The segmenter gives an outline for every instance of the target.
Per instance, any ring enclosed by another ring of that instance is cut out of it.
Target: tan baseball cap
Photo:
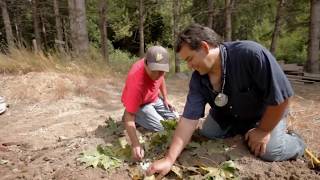
[[[164,47],[160,46],[153,46],[149,48],[148,49],[146,53],[145,58],[148,68],[152,71],[160,71],[169,72],[169,54],[167,50]]]

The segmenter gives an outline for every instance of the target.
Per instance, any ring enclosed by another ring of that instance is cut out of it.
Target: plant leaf
[[[171,171],[175,173],[179,179],[183,179],[183,170],[179,167],[175,165],[173,165],[171,169]]]

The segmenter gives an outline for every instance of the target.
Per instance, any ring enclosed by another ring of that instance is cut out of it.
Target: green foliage
[[[178,121],[174,119],[172,120],[167,120],[161,121],[162,126],[163,126],[165,131],[171,131],[175,130],[178,122],[176,122]]]
[[[139,18],[137,17],[132,16],[132,14],[130,14],[129,9],[131,9],[132,5],[133,2],[129,1],[119,0],[112,0],[108,1],[108,21],[109,25],[114,33],[113,38],[115,40],[119,40],[128,37],[132,36],[133,32],[131,31],[133,26],[134,26],[134,21],[132,21],[132,18]]]
[[[217,180],[230,179],[235,177],[237,172],[237,169],[233,161],[229,160],[222,163],[217,167],[200,167],[200,169],[204,175],[204,179],[215,179]]]
[[[92,1],[88,1],[87,6],[87,12],[86,10],[87,16],[87,26],[89,41],[92,43],[90,44],[96,48],[98,48],[101,41],[100,40],[99,21],[98,7],[98,6],[95,5],[99,3],[98,2],[97,0],[90,0]]]
[[[125,137],[119,137],[119,133],[114,132],[121,129],[110,116],[109,121],[106,121],[107,125],[107,129],[106,133],[118,138],[113,138],[111,143],[108,143],[104,146],[98,145],[96,149],[81,153],[79,158],[76,159],[83,163],[88,167],[98,168],[99,167],[106,170],[111,170],[123,166],[125,163],[130,162],[131,149]],[[144,145],[145,149],[145,158],[142,162],[132,165],[128,169],[129,173],[132,179],[143,179],[154,178],[154,176],[149,177],[145,177],[145,172],[148,168],[153,160],[160,158],[168,147],[172,138],[173,133],[177,126],[177,121],[175,120],[160,121],[164,127],[164,131],[148,134],[148,133],[139,138],[140,143]],[[176,179],[194,178],[203,179],[229,179],[237,177],[237,168],[234,162],[230,160],[231,161],[226,161],[216,165],[216,167],[208,166],[201,164],[201,166],[195,164],[193,165],[184,166],[179,164],[174,165],[171,170],[171,175],[173,174]],[[199,159],[201,150],[202,152],[206,152],[209,156],[223,154],[227,152],[228,148],[220,141],[209,141],[201,143],[192,141],[186,151],[195,151],[194,156]]]
[[[274,26],[273,28],[272,24],[273,25],[270,21],[270,20],[266,18],[267,19],[263,19],[260,24],[257,24],[253,26],[252,35],[248,38],[253,40],[257,42],[258,42],[263,45],[263,46],[267,48],[270,47],[271,42],[271,38]]]
[[[122,134],[123,128],[122,126],[121,126],[117,123],[116,122],[113,118],[109,117],[108,120],[105,121],[106,125],[107,124],[106,128],[106,132],[108,136],[114,135],[118,135]]]
[[[257,1],[245,0],[243,2],[239,3],[235,3],[235,7],[236,11],[233,13],[233,17],[237,17],[232,19],[233,32],[233,38],[231,39],[238,39],[242,40],[245,39],[249,39],[256,36],[254,33],[255,28],[252,27],[263,25],[264,21],[273,21],[273,20],[275,16],[276,5],[273,1],[255,0]],[[271,34],[269,34],[268,38],[271,39]],[[268,28],[268,29],[273,28],[273,26]]]
[[[86,164],[87,167],[91,166],[94,168],[98,167],[102,168],[106,170],[119,167],[121,166],[121,160],[117,158],[115,153],[113,153],[112,145],[111,147],[107,147],[103,148],[100,144],[95,150],[87,151],[83,153],[81,153],[79,159],[78,157],[78,161],[79,161]]]
[[[115,49],[114,52],[113,50],[109,56],[110,61],[110,65],[113,69],[115,72],[119,72],[124,73],[128,72],[128,71],[132,64],[138,60],[138,57],[135,56],[127,52],[119,50],[120,49]]]
[[[169,146],[171,142],[173,135],[175,129],[177,125],[177,121],[173,119],[174,120],[167,120],[161,121],[162,126],[163,124],[164,130],[165,131],[162,131],[152,134],[150,138],[149,144],[145,144],[145,149],[148,151],[152,151],[158,153],[163,153]],[[152,156],[154,154],[150,154],[149,157],[150,155]]]
[[[279,39],[278,44],[278,48],[276,52],[277,59],[279,60],[283,60],[287,63],[294,63],[303,64],[305,61],[307,54],[307,38],[306,40],[307,33],[304,31],[307,29],[301,29],[300,31],[298,30],[291,32],[286,33]]]

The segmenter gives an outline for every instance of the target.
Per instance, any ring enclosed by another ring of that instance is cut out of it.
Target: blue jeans
[[[268,161],[280,161],[292,159],[296,159],[304,154],[305,146],[306,146],[304,142],[300,137],[295,134],[288,134],[286,131],[286,118],[283,118],[276,126],[272,131],[271,134],[270,140],[267,145],[266,149],[266,153],[259,158]],[[225,129],[227,130],[222,130],[217,122],[213,119],[212,119],[211,115],[208,115],[199,133],[209,138],[224,138],[228,136],[228,131],[230,128]]]
[[[162,120],[173,119],[177,119],[178,117],[170,110],[166,108],[162,99],[158,98],[155,102],[147,104],[141,107],[139,111],[136,113],[136,117],[135,122],[141,126],[149,130],[154,131],[160,131],[164,129],[161,123],[159,122]]]

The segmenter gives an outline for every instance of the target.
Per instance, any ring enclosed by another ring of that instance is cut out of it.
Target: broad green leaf
[[[177,125],[177,120],[173,119],[174,120],[164,120],[160,121],[162,125],[163,126],[165,131],[175,130]]]
[[[106,170],[112,166],[112,164],[111,159],[107,156],[101,156],[101,158],[99,160],[99,164],[98,165],[102,168]]]
[[[221,167],[223,170],[232,171],[232,172],[236,170],[237,169],[235,163],[231,160],[227,161],[226,161],[222,163]]]
[[[87,167],[92,166],[95,168],[98,166],[101,154],[100,156],[100,153],[98,151],[94,150],[95,151],[88,151],[84,153],[82,153],[80,158],[78,158],[78,161],[85,163]]]
[[[227,161],[226,161],[221,164],[221,169],[224,171],[226,178],[230,178],[235,176],[235,173],[237,170],[235,163],[231,160]]]
[[[105,122],[107,125],[106,129],[106,133],[109,135],[113,135],[118,134],[118,135],[122,133],[122,127],[121,129],[120,125],[117,124],[115,120],[110,117],[109,116],[108,120],[105,121]]]
[[[127,147],[125,146],[128,145],[128,141],[127,143],[126,137],[120,137],[118,140],[121,147],[123,148]]]

